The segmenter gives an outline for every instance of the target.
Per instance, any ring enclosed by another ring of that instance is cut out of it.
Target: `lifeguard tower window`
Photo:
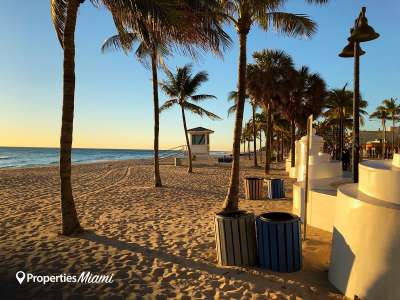
[[[202,145],[206,144],[206,136],[203,134],[199,135],[192,135],[192,145]]]

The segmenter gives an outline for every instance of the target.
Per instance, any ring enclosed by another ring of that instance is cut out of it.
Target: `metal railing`
[[[171,153],[165,153],[164,155],[160,155],[159,158],[159,160],[161,160],[169,158],[173,158],[181,156],[186,156],[187,154],[187,145],[181,145],[168,149],[165,150],[167,151],[171,151]]]

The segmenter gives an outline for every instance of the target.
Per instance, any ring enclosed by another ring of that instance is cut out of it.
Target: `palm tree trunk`
[[[73,134],[74,100],[75,94],[75,33],[78,9],[80,4],[78,0],[72,0],[68,2],[67,13],[67,18],[65,26],[63,43],[64,53],[63,97],[62,118],[60,145],[60,169],[61,191],[61,206],[62,228],[62,234],[69,235],[82,231],[77,214],[72,191],[71,174],[71,157]]]
[[[181,106],[181,110],[183,123],[184,127],[186,143],[188,150],[189,165],[188,169],[188,173],[192,173],[193,172],[192,163],[192,156],[191,149],[188,136],[187,130],[186,119],[184,110],[183,106]]]
[[[233,160],[231,174],[230,185],[223,206],[223,211],[234,211],[238,210],[239,194],[240,149],[240,139],[242,131],[243,115],[245,98],[246,88],[246,74],[247,58],[246,60],[247,35],[250,29],[244,30],[239,29],[239,33],[240,49],[239,54],[238,87],[238,97],[234,132],[233,151]]]
[[[295,153],[295,123],[293,119],[291,121],[290,133],[291,131],[291,141],[290,139],[291,145],[291,167],[295,167],[295,158],[296,160]]]
[[[245,155],[246,151],[246,141],[243,141],[244,149],[243,153],[244,152]]]
[[[383,130],[383,141],[382,154],[384,160],[386,157],[386,120],[384,119],[382,120]]]
[[[284,135],[282,131],[281,134],[281,161],[284,161]]]
[[[393,111],[392,118],[392,157],[394,156],[395,150],[395,145],[394,147],[395,139],[395,120],[394,113]]]
[[[279,150],[280,144],[280,137],[278,132],[276,136],[277,136],[276,144],[275,149],[276,147],[276,163],[280,162],[279,161],[280,153],[280,148]]]
[[[248,159],[251,160],[251,156],[250,143],[250,139],[247,140],[248,146]]]
[[[152,66],[153,96],[154,121],[154,187],[161,187],[162,183],[160,174],[159,161],[159,104],[158,85],[157,62],[157,50],[155,46],[153,46],[152,53],[151,62]]]
[[[267,131],[268,135],[266,139],[267,139],[266,146],[266,158],[264,170],[265,174],[268,174],[270,170],[271,155],[272,137],[272,111],[271,106],[269,103],[267,106]]]
[[[262,164],[262,131],[260,128],[260,140],[259,144],[260,156],[260,161]]]
[[[344,116],[343,116],[342,112],[340,112],[339,119],[340,124],[339,125],[339,131],[340,137],[338,156],[339,160],[342,160],[342,156],[344,143],[344,119],[343,121]]]
[[[256,142],[257,136],[256,126],[255,119],[255,104],[252,104],[252,116],[253,120],[252,124],[253,134],[253,144],[254,150],[253,148],[254,156],[254,167],[258,167],[257,158],[257,151],[256,147],[257,141]]]

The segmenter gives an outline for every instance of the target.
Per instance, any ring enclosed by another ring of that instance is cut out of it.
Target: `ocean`
[[[59,148],[12,147],[0,147],[0,168],[32,167],[36,166],[55,165],[59,163]],[[134,150],[112,149],[98,149],[76,148],[72,150],[72,163],[84,163],[104,161],[135,159],[151,159],[153,156],[153,150]],[[182,156],[181,152],[170,150],[160,150],[160,157],[177,156]],[[209,154],[212,155],[222,155],[225,153],[216,151]]]

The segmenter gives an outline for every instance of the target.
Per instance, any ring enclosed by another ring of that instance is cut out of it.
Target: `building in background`
[[[384,134],[382,130],[378,130],[376,131],[360,131],[360,141],[363,157],[372,158],[383,158],[383,152]],[[400,148],[400,127],[391,127],[386,133],[386,140],[385,144],[386,152],[386,157],[390,158],[393,154],[393,151],[397,153]],[[394,132],[394,145],[392,145],[392,138]]]
[[[209,156],[210,148],[210,134],[215,133],[212,130],[201,127],[198,127],[187,130],[190,136],[190,143],[192,154],[198,157],[204,156],[208,157]]]

